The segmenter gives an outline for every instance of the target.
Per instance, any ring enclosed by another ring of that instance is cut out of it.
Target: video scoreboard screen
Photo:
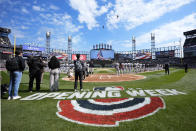
[[[83,54],[80,54],[80,60],[85,61],[87,60],[87,55]],[[76,60],[77,59],[76,54],[72,54],[72,60]]]
[[[91,50],[90,53],[90,59],[99,60],[110,60],[114,59],[114,50],[107,50],[101,49],[99,50]]]

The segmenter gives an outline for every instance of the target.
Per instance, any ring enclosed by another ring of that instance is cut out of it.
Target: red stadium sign
[[[85,61],[87,60],[87,56],[83,54],[80,54],[80,60]],[[72,54],[72,60],[76,60],[77,58],[76,59],[76,54]]]
[[[5,51],[3,51],[3,54],[13,54],[13,52]]]

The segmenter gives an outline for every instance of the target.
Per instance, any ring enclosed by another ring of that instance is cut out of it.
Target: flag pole
[[[16,38],[14,34],[14,57],[15,57],[16,45]]]

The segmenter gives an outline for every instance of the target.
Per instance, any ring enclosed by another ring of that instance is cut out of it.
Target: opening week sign
[[[95,87],[93,91],[86,90],[81,92],[62,92],[40,93],[36,93],[19,100],[42,100],[47,98],[54,99],[58,100],[57,105],[57,110],[56,115],[64,120],[84,125],[93,126],[112,127],[119,126],[120,122],[131,121],[144,118],[153,115],[162,109],[166,109],[166,104],[161,96],[185,95],[187,94],[178,90],[174,89],[149,89],[144,90],[140,88],[133,89],[129,88],[125,91],[123,87],[117,87],[111,86],[113,87]],[[121,99],[122,93],[126,93],[127,97]]]

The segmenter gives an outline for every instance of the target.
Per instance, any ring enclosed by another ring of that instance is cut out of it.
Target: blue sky
[[[132,47],[131,40],[132,36],[136,36],[136,49],[146,49],[150,48],[150,33],[155,33],[156,47],[161,47],[179,45],[180,38],[183,44],[185,38],[182,33],[185,31],[196,29],[196,0],[46,0],[0,0],[0,27],[10,28],[12,32],[9,36],[13,45],[14,41],[14,34],[16,37],[16,42],[18,45],[26,43],[34,43],[39,46],[45,47],[46,40],[45,35],[47,31],[51,31],[51,47],[58,49],[67,49],[67,40],[69,35],[72,36],[73,44],[73,51],[88,51],[93,48],[94,44],[104,43],[111,44],[116,51],[131,51]]]

